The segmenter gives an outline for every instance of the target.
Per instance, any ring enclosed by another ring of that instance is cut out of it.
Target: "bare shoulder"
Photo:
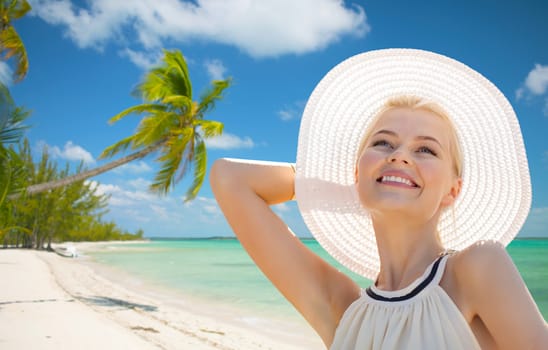
[[[458,252],[452,258],[452,271],[462,302],[472,314],[478,314],[477,305],[494,295],[498,294],[500,290],[511,287],[525,287],[524,283],[517,269],[508,253],[503,245],[499,242],[491,240],[483,240],[477,242]]]
[[[473,282],[477,279],[484,281],[487,274],[491,272],[495,269],[499,271],[513,267],[514,265],[504,246],[499,242],[492,240],[481,240],[454,254],[452,258],[454,272],[459,281],[466,281]]]
[[[456,251],[450,255],[441,285],[458,307],[467,321],[471,322],[477,313],[473,306],[471,300],[476,294],[485,292],[485,289],[481,288],[484,283],[484,278],[486,274],[496,266],[500,266],[502,261],[511,261],[505,250],[504,246],[498,242],[494,241],[479,241],[462,250]]]
[[[548,329],[544,320],[517,268],[503,245],[495,241],[481,241],[475,243],[452,256],[452,270],[462,306],[467,312],[469,321],[475,319],[481,320],[498,347],[504,349],[540,349],[548,340]]]

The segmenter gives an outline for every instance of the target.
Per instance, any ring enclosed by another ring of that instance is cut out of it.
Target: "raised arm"
[[[289,163],[282,163],[236,160],[232,159],[219,159],[213,165],[210,176],[211,185],[217,201],[227,220],[243,246],[261,270],[280,291],[296,308],[318,333],[327,345],[331,344],[335,329],[344,310],[359,294],[359,289],[352,280],[332,267],[312,252],[293,234],[288,226],[271,210],[270,205],[281,203],[291,199],[294,192],[294,172]]]

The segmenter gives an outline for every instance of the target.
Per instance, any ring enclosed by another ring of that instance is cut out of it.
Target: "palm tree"
[[[26,190],[27,194],[42,192],[95,176],[136,159],[142,158],[156,151],[158,155],[156,161],[160,163],[160,169],[156,174],[150,190],[156,193],[165,194],[193,168],[194,179],[186,194],[186,201],[195,198],[205,178],[207,163],[205,138],[221,135],[223,128],[223,123],[204,119],[206,113],[212,110],[224,91],[230,84],[230,79],[213,81],[212,86],[207,89],[198,102],[193,100],[191,83],[186,62],[179,50],[165,51],[161,65],[150,70],[134,91],[143,99],[143,103],[129,108],[111,118],[109,122],[113,123],[130,114],[143,114],[142,118],[135,133],[108,147],[101,153],[101,158],[109,158],[129,148],[135,152],[102,166],[56,181],[29,186]]]
[[[5,200],[11,195],[17,194],[24,186],[25,176],[25,165],[21,156],[11,146],[18,143],[22,137],[24,130],[28,127],[21,123],[29,116],[30,112],[21,107],[16,107],[14,102],[6,86],[0,84],[0,239],[8,232],[13,229],[19,229],[23,231],[29,231],[10,222],[13,216],[13,207]]]
[[[16,61],[16,69],[14,73],[16,81],[20,81],[26,74],[28,70],[28,62],[26,50],[18,34],[14,28],[11,22],[24,16],[31,8],[30,4],[25,0],[0,0],[0,55],[3,55],[3,59],[7,61],[12,57],[15,57]]]
[[[19,142],[23,135],[24,130],[28,127],[21,123],[29,116],[30,112],[21,107],[16,107],[14,102],[6,86],[0,84],[0,208],[8,196],[18,191],[17,179],[21,172],[22,168],[18,153],[7,146],[10,144],[15,144]]]
[[[21,123],[29,116],[30,112],[24,108],[16,106],[7,87],[0,83],[0,148],[4,148],[6,144],[11,144],[18,143],[23,135],[24,130],[29,127],[24,125]]]

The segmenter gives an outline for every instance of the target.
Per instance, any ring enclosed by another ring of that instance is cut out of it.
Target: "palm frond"
[[[160,101],[167,96],[173,95],[173,89],[172,84],[166,78],[165,71],[163,67],[159,67],[150,70],[145,76],[143,80],[135,89],[135,94],[137,95],[145,101],[150,102],[156,102]]]
[[[161,65],[150,70],[145,76],[142,83],[137,86],[134,93],[138,95],[145,101],[160,101],[167,97],[174,95],[186,96],[192,100],[192,92],[187,65],[182,55],[179,50],[169,51],[165,50],[163,59]]]
[[[192,86],[190,80],[188,69],[186,62],[182,54],[179,50],[174,50],[170,51],[166,50],[164,52],[164,61],[168,68],[167,73],[174,84],[175,91],[182,95],[192,98]]]
[[[199,104],[198,109],[198,115],[203,116],[207,112],[213,109],[215,105],[216,101],[222,99],[224,90],[231,85],[231,78],[224,80],[217,80],[212,82],[212,86],[202,94]]]
[[[175,112],[159,112],[143,118],[140,123],[135,134],[136,141],[135,146],[137,147],[146,146],[168,138],[173,132],[173,131],[178,129],[178,116]]]
[[[12,0],[9,5],[8,10],[9,14],[12,19],[18,19],[24,16],[27,12],[31,10],[31,7],[29,3],[25,0]]]
[[[131,114],[153,113],[158,112],[165,111],[167,107],[163,105],[157,104],[141,104],[126,109],[118,114],[109,119],[109,124],[113,124],[124,117]]]
[[[99,159],[109,158],[119,153],[120,152],[124,151],[136,141],[136,135],[131,135],[104,149],[102,153],[100,154]]]
[[[148,114],[143,116],[135,133],[131,136],[109,147],[102,153],[101,157],[110,156],[128,147],[137,148],[158,144],[160,148],[158,157],[154,160],[160,163],[160,169],[155,175],[153,182],[149,188],[153,192],[165,194],[193,167],[195,178],[187,193],[187,200],[194,198],[203,182],[205,176],[207,161],[204,139],[210,137],[221,135],[223,128],[223,124],[215,121],[204,120],[205,113],[213,108],[216,102],[221,99],[224,91],[231,83],[230,79],[213,82],[211,87],[204,93],[199,103],[192,100],[192,87],[186,62],[181,52],[176,50],[170,51],[165,50],[163,59],[161,64],[148,71],[141,83],[136,86],[134,93],[144,100],[145,104],[132,107],[111,118],[110,123],[114,122],[131,113]]]
[[[177,172],[180,168],[186,168],[186,161],[188,149],[187,148],[189,143],[192,139],[193,133],[191,129],[187,129],[185,133],[180,138],[169,140],[163,148],[165,150],[164,154],[160,155],[157,160],[162,163],[161,168],[156,175],[153,182],[150,186],[150,189],[154,192],[162,194],[166,194],[176,183],[175,177]]]
[[[199,126],[204,138],[208,138],[221,135],[223,131],[224,125],[223,123],[217,121],[203,120],[196,120],[195,125]]]
[[[185,202],[188,202],[196,197],[203,183],[206,174],[207,164],[207,155],[205,143],[201,138],[196,141],[196,146],[193,159],[194,173],[194,178],[192,184],[188,190],[186,194]]]
[[[21,123],[30,115],[31,112],[22,107],[17,107],[14,102],[7,87],[0,83],[0,145],[8,143],[15,143],[20,140],[24,131],[29,127]]]
[[[187,128],[188,132],[188,140],[184,150],[183,150],[181,155],[182,159],[182,163],[178,169],[178,173],[174,180],[174,183],[177,184],[188,172],[191,166],[194,157],[195,147],[196,138],[200,137],[195,128]]]
[[[13,99],[7,86],[3,84],[0,81],[0,105],[5,105],[14,106],[15,104],[14,100]]]
[[[8,117],[6,121],[0,123],[0,144],[15,143],[19,141],[23,135],[24,131],[30,127],[27,125],[23,125],[21,122],[29,116],[30,112],[26,110],[22,107],[16,107]]]
[[[0,205],[5,201],[7,197],[23,190],[18,182],[24,175],[25,170],[23,161],[19,154],[11,148],[5,148],[0,146],[0,197]]]
[[[191,110],[192,108],[193,101],[189,98],[187,96],[179,95],[170,95],[172,96],[167,96],[160,101],[165,104],[171,105],[180,109],[182,113],[185,113]]]
[[[26,50],[19,36],[15,30],[12,26],[9,26],[5,29],[0,31],[0,55],[4,55],[4,60],[8,60],[12,57],[15,57],[16,63],[16,69],[14,73],[15,81],[19,81],[24,78],[28,70],[28,60]]]
[[[1,164],[0,171],[0,206],[2,205],[7,197],[11,193],[12,181],[13,178],[12,173],[12,168],[9,159],[9,155],[8,150],[0,146],[0,166]]]

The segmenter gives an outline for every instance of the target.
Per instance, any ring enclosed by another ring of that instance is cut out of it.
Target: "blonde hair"
[[[377,122],[387,111],[398,108],[407,108],[413,110],[422,110],[430,112],[438,116],[448,125],[450,130],[449,151],[452,159],[455,175],[461,178],[462,172],[463,156],[455,127],[448,114],[440,105],[435,102],[413,95],[400,95],[388,99],[380,109],[372,120],[367,130],[359,148],[358,157],[362,154],[364,148],[373,131],[373,127]]]

